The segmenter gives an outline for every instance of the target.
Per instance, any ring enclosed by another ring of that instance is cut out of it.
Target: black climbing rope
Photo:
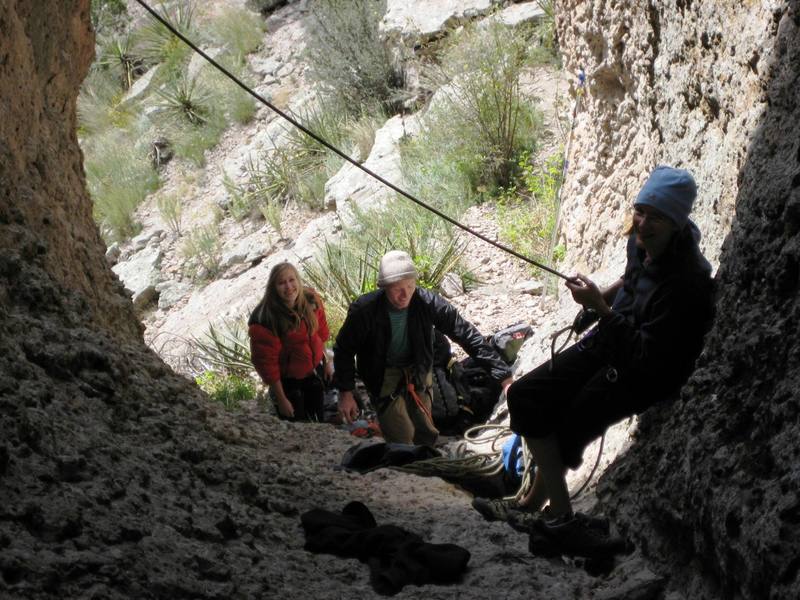
[[[369,169],[306,127],[249,87],[228,70],[208,55],[182,33],[175,28],[172,24],[143,0],[135,0],[139,4],[174,35],[254,98],[269,108],[292,125],[338,156],[399,194],[455,226],[487,243],[532,265],[567,281],[573,281],[573,279],[556,270],[483,235],[417,198]]]

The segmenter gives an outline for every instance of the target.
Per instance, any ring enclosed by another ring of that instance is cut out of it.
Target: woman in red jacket
[[[323,417],[323,383],[317,369],[322,365],[323,377],[329,381],[332,374],[332,365],[325,356],[324,344],[329,337],[329,331],[321,298],[313,289],[304,287],[297,269],[291,263],[285,262],[275,265],[270,273],[264,296],[252,313],[248,322],[252,363],[264,382],[270,386],[270,394],[275,402],[279,416],[286,419],[301,421],[321,421]]]

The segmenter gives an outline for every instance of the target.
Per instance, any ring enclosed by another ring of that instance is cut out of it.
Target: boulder
[[[423,0],[412,1],[404,0],[388,0],[386,12],[380,24],[381,31],[391,37],[396,37],[417,42],[422,42],[440,37],[448,29],[454,28],[472,19],[489,13],[495,5],[499,4],[499,0],[439,0],[435,1]]]
[[[159,283],[160,275],[160,265],[163,253],[157,246],[149,246],[135,254],[124,262],[119,263],[112,268],[124,285],[132,294],[132,301],[136,309],[141,309],[154,299],[157,293],[155,287]]]
[[[344,225],[352,224],[354,218],[353,208],[363,211],[378,209],[396,197],[396,192],[350,163],[346,163],[325,185],[325,206],[335,207]],[[420,129],[416,118],[405,118],[398,115],[388,120],[384,126],[376,132],[373,146],[364,166],[388,181],[402,188],[403,184],[400,160],[399,143],[406,135],[413,135]]]
[[[190,292],[194,288],[191,284],[179,281],[170,280],[158,283],[155,287],[155,290],[158,294],[158,309],[165,310],[173,306]]]

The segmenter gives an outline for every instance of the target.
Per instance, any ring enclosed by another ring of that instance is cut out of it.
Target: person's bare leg
[[[525,440],[533,456],[537,469],[536,478],[541,479],[544,495],[549,501],[551,514],[555,517],[570,514],[572,510],[570,499],[565,477],[565,469],[555,434],[542,438],[525,437]]]

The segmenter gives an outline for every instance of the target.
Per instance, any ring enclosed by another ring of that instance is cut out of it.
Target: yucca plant
[[[170,81],[165,88],[157,90],[157,94],[161,97],[160,107],[165,114],[179,120],[183,119],[192,125],[198,126],[207,123],[213,109],[213,99],[211,93],[194,79],[183,76]]]
[[[229,375],[243,377],[249,375],[253,369],[251,359],[248,333],[244,324],[240,321],[228,320],[217,326],[211,324],[203,335],[192,337],[189,345],[196,361],[206,369]]]
[[[168,73],[178,71],[189,55],[191,50],[165,26],[156,20],[150,19],[143,27],[134,33],[136,51],[150,65],[161,64],[165,65],[164,73]],[[194,29],[196,10],[195,2],[187,0],[182,0],[168,5],[162,5],[161,9],[157,11],[166,21],[178,31],[190,38],[194,37]]]
[[[129,90],[137,76],[143,71],[143,61],[141,57],[136,55],[133,39],[130,34],[114,34],[100,40],[98,56],[95,64],[102,68],[106,68],[114,74],[123,90]]]

